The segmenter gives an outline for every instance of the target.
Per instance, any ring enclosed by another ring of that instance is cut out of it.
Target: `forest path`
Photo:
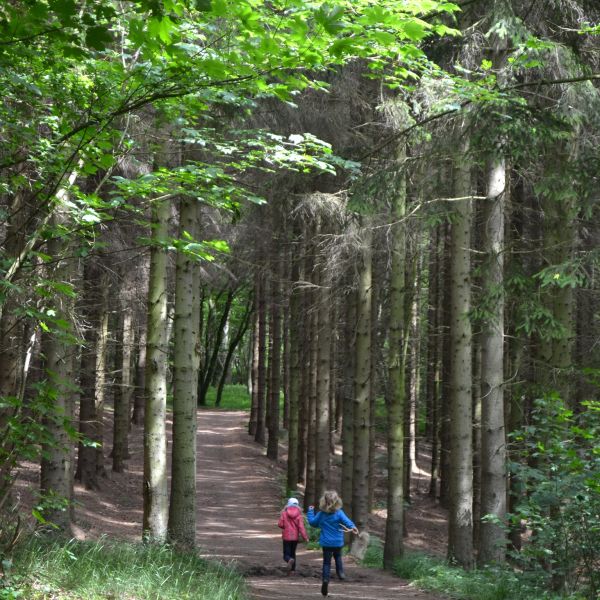
[[[288,577],[281,553],[281,536],[277,522],[282,503],[281,487],[284,480],[282,464],[275,464],[264,456],[264,449],[257,445],[247,433],[247,414],[242,412],[226,412],[203,410],[198,413],[198,521],[197,540],[202,553],[208,557],[234,564],[246,576],[253,600],[296,600],[312,597],[321,597],[320,588],[321,552],[308,550],[300,543],[297,554],[297,575]],[[435,600],[435,597],[412,588],[405,582],[382,571],[360,567],[350,558],[345,558],[347,580],[340,583],[334,576],[329,587],[329,597],[343,599],[380,600]]]

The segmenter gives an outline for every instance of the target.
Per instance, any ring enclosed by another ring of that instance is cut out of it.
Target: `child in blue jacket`
[[[335,561],[337,575],[341,580],[345,579],[341,550],[344,544],[344,532],[350,531],[358,535],[358,530],[355,525],[347,516],[342,509],[342,501],[336,491],[326,491],[320,500],[319,505],[320,511],[315,514],[314,506],[310,506],[307,515],[308,522],[312,526],[321,529],[319,541],[323,551],[322,585],[321,592],[323,596],[327,597],[332,555]]]

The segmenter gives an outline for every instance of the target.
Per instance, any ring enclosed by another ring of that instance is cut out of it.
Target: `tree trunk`
[[[212,341],[212,350],[208,359],[205,363],[202,371],[199,375],[198,405],[206,406],[206,396],[211,383],[215,376],[219,363],[219,355],[223,341],[229,316],[235,293],[232,289],[226,292],[225,304],[218,323],[217,324],[214,338]],[[207,344],[206,351],[208,352],[209,348]],[[207,340],[208,338],[208,330],[207,332]]]
[[[100,352],[105,351],[107,333],[102,329],[103,321],[107,321],[108,284],[106,280],[97,281],[92,278],[89,266],[84,272],[83,311],[87,317],[88,325],[84,335],[85,339],[81,354],[80,369],[80,385],[81,391],[79,417],[79,432],[87,443],[79,443],[76,477],[88,490],[98,489],[97,448],[87,442],[102,444],[101,425],[98,420],[97,368],[99,363],[103,363],[100,358]],[[101,289],[100,297],[96,298],[95,290]]]
[[[353,520],[360,531],[367,527],[368,512],[369,448],[370,419],[369,409],[370,389],[371,327],[371,313],[372,263],[372,230],[368,226],[363,228],[362,252],[359,261],[359,281],[357,295],[357,321],[356,354],[354,388],[354,458],[352,500]]]
[[[138,335],[136,364],[135,375],[135,385],[133,406],[132,423],[137,426],[143,425],[144,419],[145,391],[146,348],[147,341],[146,320],[142,319],[143,322],[138,324]]]
[[[119,352],[121,360],[120,373],[120,383],[115,395],[114,407],[112,465],[112,471],[122,473],[126,468],[125,461],[129,458],[128,439],[130,416],[130,404],[132,391],[131,380],[131,358],[133,342],[133,315],[130,306],[124,308],[123,314],[121,347]]]
[[[294,260],[292,264],[290,305],[289,310],[289,360],[290,366],[289,399],[288,448],[287,477],[287,493],[291,494],[296,491],[299,478],[299,413],[301,377],[301,328],[302,310],[300,290],[295,286],[300,277],[299,260]]]
[[[258,401],[259,357],[260,352],[259,341],[259,332],[260,328],[259,315],[260,293],[261,277],[255,273],[254,282],[254,305],[253,322],[251,342],[252,346],[250,371],[251,375],[251,406],[248,430],[249,435],[256,436],[258,420]]]
[[[290,343],[290,295],[289,288],[284,287],[282,293],[283,310],[282,325],[283,330],[282,349],[282,373],[283,381],[282,385],[283,389],[283,405],[284,409],[283,414],[283,428],[288,431],[288,445],[289,443],[290,400],[290,374],[291,370],[290,359],[291,350]],[[288,262],[290,259],[290,254],[286,252],[285,257],[286,260],[284,281],[289,281],[289,269]]]
[[[220,407],[221,405],[223,391],[225,386],[233,357],[236,350],[243,338],[248,328],[253,312],[253,308],[251,300],[248,300],[242,319],[237,330],[230,339],[226,356],[224,361],[222,374],[219,383],[216,395],[215,406]]]
[[[70,503],[72,488],[72,455],[65,423],[70,424],[73,416],[71,402],[71,383],[75,378],[72,368],[71,354],[76,351],[75,346],[66,340],[68,331],[48,332],[42,342],[48,389],[48,398],[52,401],[50,415],[43,421],[47,431],[52,437],[52,444],[43,444],[41,467],[41,493],[53,500],[43,516],[56,527],[60,533],[66,533],[70,528],[71,507],[61,508],[61,502]],[[73,279],[74,266],[71,260],[63,258],[67,251],[68,241],[58,235],[48,241],[48,254],[58,260],[51,278],[68,285]],[[54,302],[55,318],[71,325],[71,318],[73,299],[63,293],[55,295]],[[51,219],[54,230],[66,223],[66,215],[60,207]]]
[[[330,282],[326,276],[325,270],[321,266],[318,278],[318,288],[316,293],[318,305],[317,310],[317,349],[316,416],[316,453],[315,476],[316,487],[315,492],[316,498],[320,498],[329,486],[330,456],[330,385],[331,367],[330,363],[331,339],[330,304],[331,300],[330,291]]]
[[[380,349],[379,340],[379,326],[378,319],[381,282],[377,279],[372,279],[371,302],[371,350],[370,365],[369,388],[369,421],[370,425],[369,434],[369,464],[368,513],[372,511],[374,502],[375,488],[375,464],[376,442],[376,431],[375,424],[377,393],[378,392],[377,381],[377,363]],[[372,272],[377,273],[377,267],[374,253],[373,256]]]
[[[450,474],[451,470],[450,461],[451,446],[450,435],[450,393],[451,365],[452,359],[450,341],[450,325],[451,313],[450,306],[451,284],[451,273],[450,264],[452,257],[450,246],[450,227],[446,225],[444,235],[443,254],[443,270],[442,274],[443,286],[440,300],[442,304],[440,308],[441,312],[441,377],[440,389],[441,393],[440,428],[440,454],[439,461],[440,471],[439,502],[442,507],[449,508],[450,502]]]
[[[506,514],[506,445],[503,386],[504,376],[504,276],[503,272],[504,254],[504,212],[506,189],[506,168],[504,159],[498,158],[490,166],[486,207],[484,248],[488,264],[484,281],[484,294],[487,301],[488,316],[481,336],[482,356],[481,386],[482,390],[481,439],[482,446],[481,459],[481,513],[483,517],[492,516],[493,520],[484,519],[480,527],[478,563],[482,565],[493,562],[503,562],[505,557],[506,538],[502,524]]]
[[[471,291],[470,273],[471,199],[454,202],[455,218],[451,227],[451,274],[450,308],[451,312],[450,333],[451,370],[450,377],[450,411],[451,469],[449,481],[450,495],[448,558],[466,568],[471,568],[473,563],[473,531],[472,508],[473,503],[472,442],[472,381],[471,326],[469,318]],[[455,193],[459,198],[470,195],[470,168],[467,166],[457,169]],[[465,161],[467,148],[465,143],[459,160]]]
[[[280,413],[281,367],[281,330],[282,326],[281,311],[281,261],[275,252],[279,244],[277,236],[273,240],[275,253],[271,258],[272,266],[271,270],[272,276],[270,288],[270,310],[271,320],[270,333],[269,384],[268,411],[269,415],[268,424],[268,434],[267,457],[273,460],[277,460],[279,453]]]
[[[388,379],[389,393],[387,409],[388,415],[388,484],[386,529],[383,562],[385,569],[391,570],[397,558],[403,556],[404,506],[404,410],[406,389],[404,372],[407,341],[405,326],[405,279],[406,229],[404,221],[406,213],[406,186],[405,165],[399,165],[400,171],[392,208],[391,220],[394,224],[392,230],[392,258],[389,294],[389,307],[390,312],[389,331]],[[400,159],[405,158],[402,152]]]
[[[426,437],[431,440],[431,476],[429,490],[429,495],[435,499],[437,495],[439,425],[438,413],[439,407],[438,391],[439,367],[439,333],[438,329],[439,313],[439,255],[438,250],[439,226],[435,226],[431,236],[429,247],[428,273],[429,281],[428,287],[427,332],[427,365],[426,388]]]
[[[403,458],[404,463],[403,470],[404,483],[403,488],[405,504],[411,503],[411,481],[414,468],[413,459],[415,455],[415,430],[414,426],[415,418],[411,390],[413,386],[413,359],[415,340],[411,338],[411,328],[416,288],[417,256],[417,248],[413,247],[410,253],[410,260],[405,271],[404,314],[405,322],[402,327],[405,337],[406,350],[402,357],[402,369],[404,374],[405,392],[403,406],[404,413],[403,417],[404,429],[403,445],[404,443]]]
[[[316,503],[319,499],[316,494],[316,463],[317,441],[316,437],[317,427],[317,417],[316,413],[317,399],[318,353],[318,315],[317,306],[318,298],[314,288],[310,293],[310,301],[311,307],[309,321],[310,335],[308,344],[309,350],[309,358],[307,376],[308,403],[307,410],[307,444],[305,497],[304,499],[305,507]],[[312,282],[315,283],[313,272]]]
[[[261,275],[258,290],[258,303],[257,307],[258,329],[257,341],[258,347],[256,392],[257,396],[256,424],[255,441],[261,445],[265,445],[266,437],[266,425],[265,421],[266,413],[266,340],[267,333],[266,310],[266,293],[267,295],[265,276]]]
[[[172,469],[168,529],[169,540],[179,546],[190,548],[195,547],[196,523],[196,447],[199,353],[199,332],[200,314],[199,302],[200,272],[198,262],[180,250],[176,260],[175,292],[174,339],[173,367],[174,371],[173,402]],[[196,240],[200,233],[200,205],[196,199],[188,198],[181,201],[180,214],[180,240],[186,232]]]
[[[143,496],[144,500],[143,523],[143,535],[146,540],[163,544],[167,538],[168,505],[166,415],[168,341],[167,306],[167,254],[161,244],[165,244],[168,238],[168,220],[171,206],[166,202],[159,202],[152,207],[152,240],[148,303],[147,340],[146,400],[144,420],[144,473]]]
[[[341,433],[342,451],[342,465],[341,488],[347,514],[352,514],[352,490],[354,455],[354,435],[353,431],[354,419],[354,405],[353,400],[356,333],[356,305],[357,295],[353,290],[346,295],[346,310],[345,314],[343,351],[345,359],[344,364],[342,392],[342,429]]]
[[[106,392],[107,365],[109,345],[109,321],[110,317],[109,294],[110,288],[107,282],[103,290],[100,320],[100,326],[96,343],[95,395],[96,417],[96,427],[94,440],[98,445],[96,449],[96,471],[98,476],[102,477],[106,477],[104,450],[104,411]]]

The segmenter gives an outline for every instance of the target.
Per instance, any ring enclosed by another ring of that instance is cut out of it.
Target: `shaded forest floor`
[[[277,464],[266,458],[263,450],[246,433],[247,413],[203,410],[199,412],[198,435],[198,521],[197,538],[201,553],[207,557],[234,564],[246,577],[253,598],[257,600],[278,599],[291,600],[320,595],[321,553],[300,545],[298,553],[298,573],[288,578],[281,555],[281,539],[277,521],[284,491],[285,465],[283,456]],[[98,491],[89,491],[75,485],[76,508],[73,535],[78,539],[94,539],[104,535],[111,538],[139,541],[141,537],[143,456],[141,428],[133,428],[130,439],[130,458],[127,472],[122,474],[109,472]],[[341,583],[334,579],[330,585],[330,597],[369,600],[434,600],[434,596],[414,589],[405,582],[384,572],[359,566],[351,557],[345,557],[348,581]],[[414,484],[414,501],[408,512],[408,537],[405,544],[410,549],[444,554],[445,548],[445,515],[427,495],[428,480],[417,474]],[[24,472],[19,485],[26,501],[28,496],[27,488],[36,486],[36,470],[31,464]],[[375,510],[369,525],[372,534],[383,536],[385,509]],[[381,471],[375,498],[376,507],[382,500],[384,475]]]

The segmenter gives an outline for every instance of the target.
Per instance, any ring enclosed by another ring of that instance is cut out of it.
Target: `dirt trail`
[[[321,552],[308,550],[301,544],[298,550],[298,567],[296,576],[288,576],[281,555],[281,538],[277,523],[282,502],[281,489],[284,475],[283,462],[276,464],[264,456],[263,450],[246,433],[247,413],[203,410],[198,412],[198,519],[197,538],[200,552],[207,557],[234,565],[246,576],[253,600],[298,600],[306,598],[321,598],[320,589]],[[74,536],[79,539],[95,539],[103,535],[110,539],[125,539],[137,542],[141,540],[143,457],[143,437],[141,428],[134,428],[131,433],[129,447],[131,456],[125,473],[112,473],[107,459],[107,478],[102,480],[100,490],[88,491],[78,484],[75,488],[75,511]],[[404,582],[383,572],[359,567],[349,558],[345,558],[346,582],[339,582],[333,576],[328,597],[341,599],[380,600],[442,600],[414,589]],[[25,465],[17,488],[24,498],[31,497],[31,490],[37,488],[38,468],[34,465]],[[430,529],[426,535],[428,547],[440,536]],[[109,438],[112,424],[107,416],[106,431]],[[435,521],[435,514],[427,513],[427,522]],[[419,548],[422,544],[418,537],[412,547]]]
[[[199,418],[198,487],[199,491],[198,544],[207,557],[217,557],[226,562],[235,562],[240,570],[246,575],[254,600],[297,600],[309,597],[320,597],[320,578],[321,556],[320,551],[310,551],[300,544],[298,552],[298,573],[294,576],[287,576],[281,554],[281,538],[277,523],[281,502],[282,470],[263,455],[263,450],[250,439],[245,430],[247,417],[244,413],[207,411],[201,411]],[[338,582],[334,577],[330,584],[329,597],[343,599],[380,600],[435,600],[432,596],[411,588],[404,582],[380,571],[361,568],[350,559],[346,559],[347,582]]]

